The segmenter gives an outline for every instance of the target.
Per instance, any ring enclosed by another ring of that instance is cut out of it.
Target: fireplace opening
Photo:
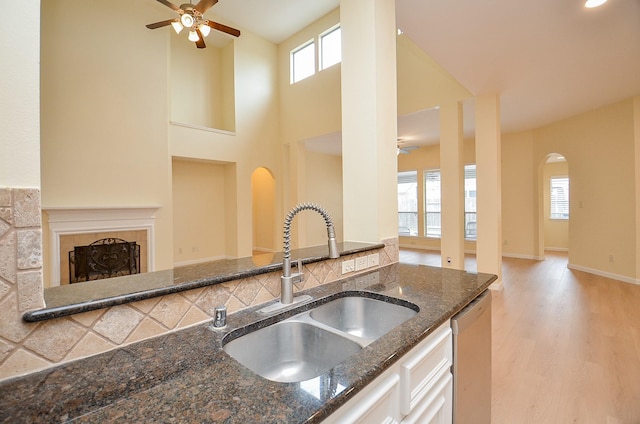
[[[148,232],[144,230],[133,229],[120,231],[106,231],[64,234],[60,236],[59,255],[59,284],[62,285],[114,277],[118,276],[148,272]],[[86,256],[82,251],[88,251],[90,246],[97,247],[93,257],[99,262],[107,265],[100,271],[98,265],[88,270],[83,269]],[[129,258],[128,265],[119,272],[113,271],[120,267],[110,264],[117,262],[116,257],[121,258],[125,257]],[[130,246],[123,246],[117,243],[130,243]],[[101,259],[97,254],[108,255]],[[128,247],[127,253],[117,250],[122,250]],[[113,240],[105,244],[102,240]],[[131,252],[134,256],[131,261]]]
[[[75,276],[75,270],[70,273],[68,252],[75,250],[75,246],[87,246],[96,241],[107,238],[115,238],[137,243],[140,248],[138,273],[145,273],[154,270],[155,214],[159,208],[155,206],[130,206],[122,207],[43,208],[43,222],[48,222],[48,230],[43,235],[43,255],[51,260],[44,262],[45,274],[43,283],[45,288],[70,284],[70,276]]]
[[[104,238],[84,246],[74,246],[73,250],[68,252],[69,264],[69,281],[71,284],[75,283],[128,275],[140,273],[140,246],[134,241],[128,241],[117,238]]]

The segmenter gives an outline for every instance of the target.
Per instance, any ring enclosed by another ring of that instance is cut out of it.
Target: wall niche
[[[188,41],[185,34],[175,34],[172,30],[170,46],[170,73],[171,119],[172,123],[235,132],[235,99],[234,76],[234,40],[213,30],[205,40],[207,47],[203,49],[197,49],[193,42]]]

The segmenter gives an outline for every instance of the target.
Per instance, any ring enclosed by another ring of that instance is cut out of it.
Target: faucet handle
[[[302,266],[302,259],[298,259],[297,262],[297,268],[296,272],[291,276],[293,277],[292,282],[295,283],[299,282],[304,281],[304,275]]]
[[[304,274],[302,271],[302,259],[298,259],[296,262],[296,272],[291,273],[291,282],[295,284],[295,283],[299,283],[300,281],[304,281]]]

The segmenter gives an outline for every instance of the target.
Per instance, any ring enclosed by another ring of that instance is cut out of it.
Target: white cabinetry
[[[452,334],[449,321],[447,321],[357,394],[324,421],[326,423],[364,423],[368,424],[379,423],[452,423],[452,376],[450,370],[452,363]]]

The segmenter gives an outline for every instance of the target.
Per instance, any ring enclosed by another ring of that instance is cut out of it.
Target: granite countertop
[[[19,378],[0,383],[0,422],[56,422],[103,423],[107,422],[210,423],[318,423],[337,409],[414,346],[480,294],[495,280],[496,276],[419,265],[393,264],[379,269],[304,291],[316,300],[343,291],[365,291],[402,299],[413,303],[421,309],[419,313],[320,377],[300,383],[279,383],[264,379],[242,366],[222,350],[222,337],[239,328],[264,325],[265,315],[255,307],[228,315],[228,326],[222,330],[213,329],[211,322],[130,345],[105,353]],[[267,318],[268,322],[286,318],[312,307],[308,304]]]
[[[70,315],[179,292],[275,271],[282,269],[283,253],[279,252],[272,254],[264,254],[251,257],[219,260],[179,267],[169,270],[138,274],[59,286],[45,289],[45,308],[26,312],[22,318],[28,322],[36,322]],[[315,246],[292,250],[291,255],[292,261],[302,257],[303,265],[328,259],[328,246]],[[338,249],[341,256],[382,248],[384,244],[352,242],[338,242]]]

